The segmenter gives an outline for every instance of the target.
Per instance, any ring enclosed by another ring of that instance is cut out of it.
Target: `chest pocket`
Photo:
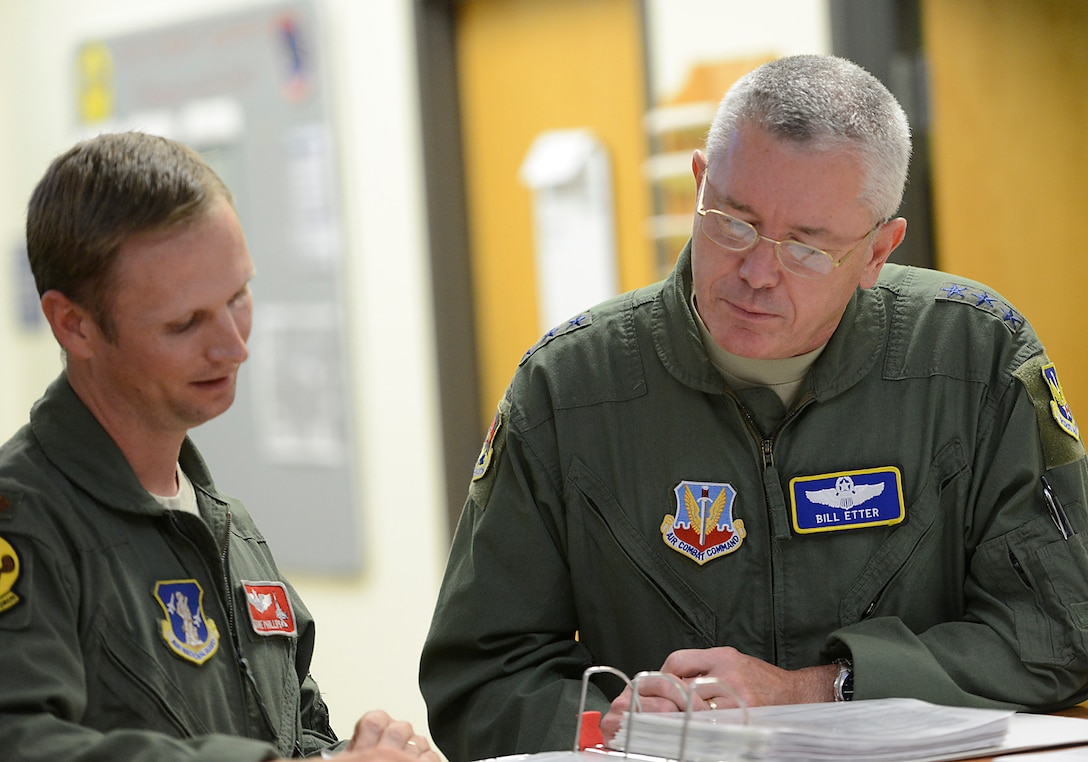
[[[654,548],[602,482],[581,462],[575,459],[569,469],[566,487],[568,556],[575,585],[581,638],[599,659],[605,658],[604,650],[613,654],[606,662],[616,666],[638,663],[637,669],[656,668],[668,653],[680,647],[708,647],[712,645],[716,619],[714,612],[662,557],[660,550]],[[636,655],[625,645],[642,641]],[[639,638],[625,637],[622,633],[642,633]]]
[[[172,653],[157,630],[158,622],[150,621],[138,632],[126,631],[125,626],[106,613],[101,618],[101,624],[84,644],[87,673],[93,677],[88,683],[88,704],[82,724],[104,731],[122,727],[162,732],[177,738],[217,732],[239,735],[247,734],[245,724],[234,719],[243,701],[230,648],[221,642],[218,651],[202,665],[193,664]]]
[[[925,482],[906,507],[906,521],[889,532],[888,536],[871,557],[841,601],[840,624],[848,624],[880,614],[885,610],[892,611],[917,632],[946,619],[963,615],[962,594],[966,564],[962,551],[952,558],[946,550],[950,547],[963,547],[962,510],[956,508],[966,501],[970,472],[962,445],[958,441],[950,443],[940,450],[932,462]],[[931,591],[924,603],[914,599],[915,590]],[[948,533],[947,542],[926,540],[935,533]],[[944,600],[931,592],[948,591]]]

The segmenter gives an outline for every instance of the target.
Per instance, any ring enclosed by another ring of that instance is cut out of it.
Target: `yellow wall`
[[[642,36],[637,0],[467,0],[459,4],[457,39],[465,164],[481,390],[482,426],[486,426],[522,354],[540,337],[534,268],[530,193],[518,179],[518,170],[533,140],[540,132],[551,129],[588,128],[606,145],[612,164],[616,230],[621,291],[653,281],[650,243],[643,232],[651,201],[641,167],[647,151],[642,119],[646,109]]]
[[[1088,207],[1088,1],[1071,0],[923,0],[924,41],[930,68],[935,219],[938,267],[984,281],[1001,292],[1027,314],[1057,364],[1066,394],[1082,423],[1088,422],[1088,343],[1084,339],[1088,322],[1088,242],[1084,224]]]

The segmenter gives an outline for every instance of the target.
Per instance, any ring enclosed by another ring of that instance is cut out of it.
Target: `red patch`
[[[243,581],[251,623],[255,632],[262,636],[280,635],[293,637],[297,635],[297,626],[295,616],[284,584],[280,582],[247,582]]]

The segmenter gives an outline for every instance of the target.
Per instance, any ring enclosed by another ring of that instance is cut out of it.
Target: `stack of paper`
[[[983,756],[1000,748],[1014,711],[941,706],[913,699],[895,698],[863,701],[758,707],[745,710],[735,709],[695,712],[686,719],[682,713],[638,713],[626,716],[611,745],[628,753],[675,759],[687,762],[718,762],[736,760],[820,760],[885,762],[899,760],[932,761],[961,758],[967,754]]]

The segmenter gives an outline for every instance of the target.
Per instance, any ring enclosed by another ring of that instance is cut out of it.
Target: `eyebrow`
[[[790,228],[791,234],[799,234],[810,237],[817,238],[821,237],[834,239],[839,238],[834,232],[824,227],[815,227],[799,225],[792,225]],[[728,195],[726,195],[721,202],[730,209],[750,215],[759,219],[758,213],[750,206]]]
[[[790,228],[791,233],[795,233],[816,238],[824,237],[833,239],[838,237],[832,231],[825,227],[816,227],[800,225],[791,225]],[[751,207],[727,195],[723,202],[731,208],[754,216],[758,218],[759,216]]]

